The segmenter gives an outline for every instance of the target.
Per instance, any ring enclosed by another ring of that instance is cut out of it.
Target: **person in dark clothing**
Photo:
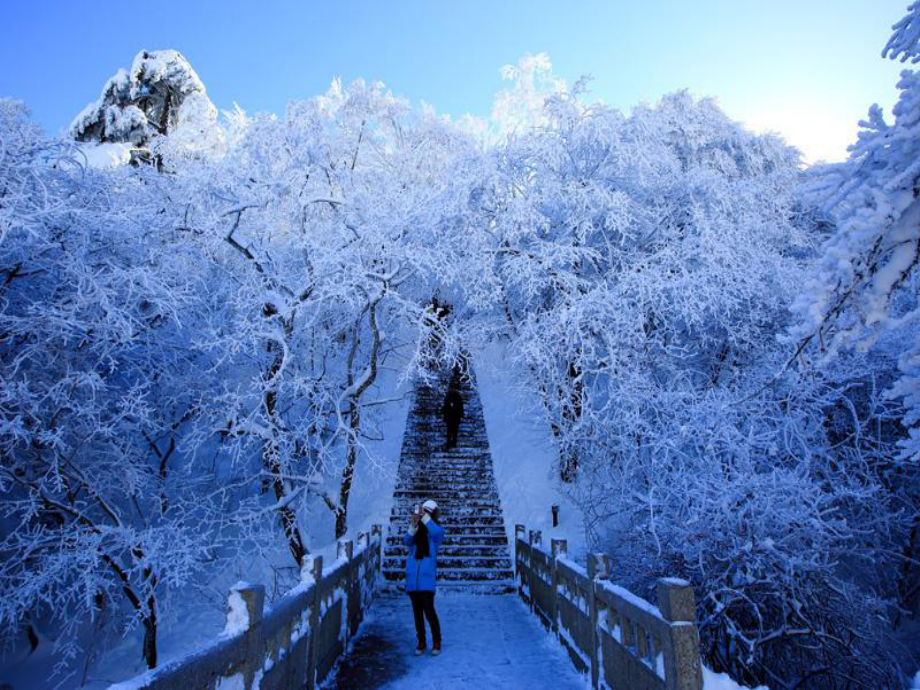
[[[410,526],[404,540],[409,552],[406,562],[406,589],[412,605],[418,643],[415,652],[416,656],[422,654],[426,648],[425,618],[430,626],[433,645],[431,654],[436,655],[441,652],[441,631],[438,617],[434,606],[437,572],[437,552],[443,540],[444,530],[438,523],[440,512],[436,502],[432,500],[426,500],[410,517]]]
[[[464,413],[464,406],[462,398],[455,385],[451,385],[446,395],[442,408],[442,413],[447,429],[447,437],[445,449],[456,448],[459,427]]]

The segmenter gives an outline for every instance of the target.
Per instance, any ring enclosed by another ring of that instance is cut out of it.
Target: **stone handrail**
[[[625,688],[640,690],[699,690],[703,687],[698,631],[695,621],[695,599],[690,583],[675,579],[661,579],[658,583],[658,608],[609,581],[611,560],[606,554],[590,554],[587,570],[567,558],[567,545],[564,539],[553,539],[550,551],[543,548],[541,532],[532,530],[525,539],[525,525],[515,525],[515,572],[520,594],[529,607],[558,638],[579,670],[591,674],[592,687]]]
[[[336,562],[324,569],[322,556],[310,557],[303,567],[301,584],[289,592],[268,612],[264,612],[264,586],[239,583],[230,589],[226,631],[205,648],[110,688],[120,690],[209,689],[227,684],[234,688],[314,688],[324,679],[355,633],[375,595],[382,563],[383,526],[374,525],[370,534],[360,532],[357,542],[338,541]]]

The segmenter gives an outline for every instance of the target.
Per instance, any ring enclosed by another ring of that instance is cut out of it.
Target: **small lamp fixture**
[[[554,504],[551,508],[552,514],[552,523],[553,527],[557,527],[559,523],[559,510],[560,508],[558,504]]]

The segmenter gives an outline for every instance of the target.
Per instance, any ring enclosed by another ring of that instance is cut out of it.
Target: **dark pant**
[[[435,593],[432,591],[412,591],[408,593],[412,604],[417,637],[420,644],[425,644],[426,638],[426,634],[424,622],[424,618],[427,618],[431,631],[433,643],[437,645],[441,643],[441,633],[439,620],[434,607],[434,597]]]
[[[447,427],[447,440],[446,444],[448,448],[456,447],[460,420],[448,419],[444,419]]]

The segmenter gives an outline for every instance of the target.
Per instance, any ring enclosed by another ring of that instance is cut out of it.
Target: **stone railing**
[[[634,690],[700,690],[703,686],[698,632],[695,621],[695,599],[691,586],[683,580],[663,579],[658,581],[658,608],[610,582],[610,558],[605,554],[590,554],[587,570],[567,558],[567,545],[564,539],[553,539],[550,551],[543,548],[541,532],[531,530],[525,539],[525,526],[515,525],[515,571],[520,594],[529,607],[558,638],[579,670],[591,674],[592,688],[627,688]]]
[[[336,561],[326,569],[320,556],[309,558],[302,571],[302,582],[274,605],[268,613],[264,611],[264,586],[239,583],[230,589],[226,631],[208,646],[111,688],[120,690],[165,689],[201,690],[222,687],[246,689],[313,688],[326,677],[356,631],[376,593],[382,561],[382,526],[374,525],[370,534],[359,533],[356,547],[353,541],[338,541]]]

